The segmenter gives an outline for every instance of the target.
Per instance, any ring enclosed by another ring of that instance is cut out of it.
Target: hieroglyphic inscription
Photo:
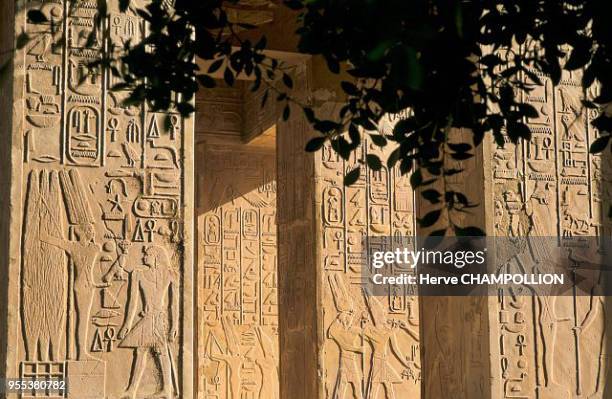
[[[201,195],[198,213],[198,269],[199,377],[199,398],[204,399],[271,399],[278,398],[279,387],[278,372],[278,292],[276,232],[276,182],[275,153],[251,149],[247,145],[222,148],[207,148],[200,158],[202,163],[198,167]]]
[[[390,286],[386,296],[364,295],[361,284],[362,270],[368,266],[364,257],[364,240],[366,236],[389,236],[395,246],[409,245],[412,241],[415,225],[412,190],[407,176],[402,176],[397,169],[389,169],[385,166],[376,171],[365,168],[359,180],[351,186],[343,186],[343,176],[360,163],[364,164],[366,154],[377,154],[384,160],[387,153],[367,140],[346,162],[327,145],[316,155],[321,182],[317,187],[317,206],[320,213],[320,251],[324,280],[320,288],[323,293],[323,325],[325,337],[322,362],[324,369],[325,398],[343,399],[419,397],[421,373],[418,331],[418,305],[416,292],[409,292],[405,286]],[[392,124],[393,115],[387,124]]]
[[[23,157],[15,168],[21,171],[23,202],[19,226],[12,227],[15,239],[21,239],[22,257],[12,270],[19,278],[19,292],[12,293],[19,314],[18,331],[8,337],[14,348],[7,370],[15,376],[42,377],[50,373],[69,378],[69,398],[142,398],[154,395],[177,398],[190,395],[189,357],[189,343],[184,340],[183,321],[190,316],[183,306],[191,295],[183,289],[190,272],[184,267],[185,245],[185,176],[190,167],[181,154],[192,134],[187,121],[171,111],[160,113],[149,112],[144,106],[123,106],[122,101],[129,93],[112,91],[113,79],[109,70],[92,71],[88,65],[102,56],[117,51],[127,42],[142,39],[146,28],[144,22],[131,10],[121,14],[118,2],[109,2],[108,14],[98,18],[98,2],[49,0],[27,4],[41,9],[49,22],[32,23],[23,17],[23,29],[34,38],[18,55],[16,71],[23,74],[23,97],[14,99],[25,112],[14,132],[22,141]]]
[[[531,141],[515,145],[509,143],[493,152],[495,234],[499,236],[559,236],[559,246],[564,247],[563,238],[609,234],[609,224],[605,217],[607,210],[601,211],[609,202],[604,175],[609,163],[609,156],[593,156],[588,153],[589,145],[598,135],[588,123],[594,116],[581,105],[582,92],[579,72],[564,72],[560,83],[555,87],[548,76],[539,76],[543,83],[525,96],[525,100],[536,108],[541,116],[527,120],[532,133]],[[598,295],[597,283],[592,289],[593,296],[522,296],[518,293],[500,292],[491,324],[496,327],[498,342],[494,359],[494,377],[501,380],[498,393],[504,398],[604,398],[604,382],[610,366],[606,334],[609,330],[604,299]],[[525,250],[516,248],[519,255],[506,255],[498,250],[498,260],[509,273],[551,270],[547,260],[552,258],[544,249],[531,246]]]

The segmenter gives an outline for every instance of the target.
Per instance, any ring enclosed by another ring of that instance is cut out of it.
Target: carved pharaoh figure
[[[73,169],[68,172],[60,171],[60,177],[66,205],[68,218],[72,226],[76,241],[70,241],[46,233],[41,238],[42,242],[64,250],[71,260],[73,280],[72,284],[73,290],[73,301],[76,313],[76,359],[81,360],[90,357],[87,348],[88,329],[95,288],[106,286],[94,283],[93,270],[102,248],[95,241],[96,236],[93,218],[84,186],[77,170]]]
[[[22,318],[26,348],[26,359],[36,361],[40,349],[40,358],[45,361],[49,356],[49,349],[51,349],[51,359],[57,361],[60,357],[59,351],[65,328],[67,262],[63,251],[43,240],[50,234],[58,237],[62,236],[60,188],[57,172],[45,170],[40,171],[34,170],[30,174],[24,226],[24,254],[22,272],[23,302]]]
[[[330,287],[334,296],[334,300],[338,314],[336,318],[329,327],[327,333],[328,337],[336,342],[340,351],[339,356],[339,362],[333,396],[333,399],[341,399],[350,398],[363,399],[363,373],[360,366],[360,356],[364,351],[362,343],[362,331],[354,325],[354,305],[351,296],[341,275],[337,274],[329,275]],[[350,388],[354,393],[350,396]]]
[[[122,398],[129,399],[135,399],[138,394],[140,382],[146,368],[147,355],[153,356],[157,362],[161,378],[161,387],[154,397],[169,399],[174,398],[173,384],[178,395],[178,387],[176,383],[177,373],[174,364],[173,352],[171,343],[175,341],[178,333],[179,301],[179,271],[171,264],[164,248],[154,245],[143,248],[143,265],[134,269],[130,274],[130,289],[126,316],[124,324],[119,333],[120,347],[127,348],[134,348],[134,363],[133,372],[127,389]],[[134,323],[139,307],[139,302],[141,306],[140,318]]]
[[[380,388],[384,388],[386,399],[396,399],[394,384],[402,383],[401,377],[397,372],[389,363],[391,359],[390,352],[406,369],[410,369],[410,365],[401,351],[399,343],[396,335],[399,329],[403,330],[418,341],[418,335],[409,328],[405,323],[388,319],[384,313],[384,309],[379,300],[370,294],[366,293],[365,296],[366,302],[369,312],[372,317],[372,324],[366,325],[364,329],[364,334],[372,349],[372,353],[371,366],[368,379],[367,388],[367,399],[377,399],[379,394]]]
[[[538,362],[544,377],[543,384],[538,387],[538,394],[542,399],[565,398],[570,398],[570,392],[555,380],[555,348],[558,332],[558,323],[569,319],[559,317],[557,313],[557,296],[535,290],[534,301],[537,324],[538,338],[543,348],[542,352],[538,356]],[[555,273],[554,262],[555,257],[550,248],[542,238],[553,235],[548,229],[549,221],[553,220],[550,214],[551,195],[550,188],[547,184],[544,188],[536,189],[525,203],[524,209],[529,219],[528,244],[529,253],[523,255],[524,263],[531,264],[535,273]]]
[[[244,363],[244,359],[242,353],[236,330],[229,315],[225,315],[221,320],[222,323],[227,345],[227,353],[210,353],[210,358],[218,362],[222,362],[226,364],[229,377],[229,387],[230,392],[229,397],[232,399],[240,399],[241,383],[241,371]]]
[[[276,344],[273,340],[264,330],[261,326],[257,326],[255,329],[261,348],[261,356],[255,359],[255,361],[259,368],[262,375],[262,382],[259,394],[259,399],[278,399],[279,389],[279,373],[278,366],[279,362],[278,351]]]

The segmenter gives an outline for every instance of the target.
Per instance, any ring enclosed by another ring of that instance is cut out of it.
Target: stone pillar
[[[423,368],[422,398],[433,399],[448,397],[464,399],[481,399],[498,398],[491,395],[491,368],[489,326],[489,307],[489,297],[433,296],[419,296],[421,311],[421,356]],[[486,230],[487,198],[488,187],[485,183],[485,175],[483,146],[474,149],[474,157],[466,161],[458,162],[446,157],[444,161],[446,169],[464,169],[461,173],[448,177],[445,182],[439,178],[433,185],[440,192],[457,191],[465,194],[469,200],[478,206],[468,209],[466,213],[454,212],[450,214],[443,211],[440,218],[436,224],[428,228],[417,227],[418,239],[423,240],[433,231],[449,226],[449,217],[458,226],[474,226]],[[434,209],[440,209],[440,204],[432,205],[417,192],[416,199],[417,214],[421,218]],[[450,142],[471,142],[471,135],[464,131],[454,130],[451,134]],[[423,176],[426,180],[434,176]],[[451,229],[446,234],[453,234]]]
[[[16,52],[3,84],[2,126],[10,165],[9,183],[1,179],[3,195],[10,190],[9,251],[2,250],[3,286],[2,327],[2,365],[8,378],[67,378],[70,383],[66,398],[92,398],[147,397],[158,391],[168,397],[192,398],[193,265],[192,254],[193,184],[192,177],[193,123],[174,112],[154,113],[143,107],[121,105],[128,92],[110,91],[115,81],[108,70],[88,75],[86,64],[122,47],[126,41],[141,39],[146,27],[133,11],[119,12],[118,2],[109,2],[108,15],[102,18],[101,26],[96,27],[97,2],[65,0],[39,3],[47,22],[33,23],[26,18],[27,8],[21,8],[3,19],[3,28],[16,21],[14,32],[3,32],[3,38],[15,38],[24,31],[30,39],[24,48]],[[4,2],[2,8],[23,3]],[[3,90],[12,84],[13,90]]]
[[[604,297],[595,272],[592,287],[582,286],[587,295],[551,296],[544,295],[522,296],[501,290],[498,296],[487,297],[421,298],[421,319],[424,398],[433,399],[448,396],[460,398],[514,398],[539,399],[564,398],[605,398],[611,393],[607,377],[610,368],[609,301]],[[581,108],[580,72],[565,73],[556,87],[548,76],[540,76],[542,83],[524,98],[540,112],[540,117],[526,120],[533,136],[529,142],[516,145],[508,142],[502,147],[488,140],[476,150],[477,155],[465,169],[469,175],[461,178],[471,186],[462,188],[472,200],[481,203],[467,222],[485,229],[489,236],[508,237],[532,236],[556,238],[562,251],[572,250],[564,247],[563,238],[598,236],[610,237],[610,220],[607,216],[611,201],[608,175],[612,164],[607,151],[594,157],[587,151],[598,134],[588,123],[595,115]],[[497,261],[506,273],[529,273],[545,270],[553,254],[531,249]],[[427,212],[427,204],[419,203],[419,214]]]
[[[198,94],[197,110],[202,122],[196,130],[198,140],[196,162],[197,204],[198,340],[198,399],[222,399],[238,398],[279,399],[278,362],[278,298],[276,208],[276,163],[274,141],[270,147],[241,143],[243,122],[250,119],[250,125],[258,120],[256,114],[242,112],[245,90],[240,86],[233,88],[217,88]]]
[[[367,141],[348,161],[339,158],[328,145],[315,154],[304,152],[305,145],[314,132],[299,110],[295,109],[288,123],[279,123],[277,138],[278,166],[280,315],[281,345],[281,396],[302,399],[360,398],[369,397],[419,397],[420,369],[418,332],[418,304],[414,295],[408,292],[393,290],[385,297],[365,296],[360,282],[364,265],[362,239],[368,235],[387,236],[414,235],[413,198],[408,179],[385,167],[378,171],[364,169],[361,179],[349,188],[343,185],[343,174],[365,160],[366,154],[380,154],[381,150]],[[308,93],[308,72],[303,68],[295,78],[296,86]]]
[[[488,200],[492,206],[488,217],[495,222],[490,232],[497,236],[558,236],[560,248],[566,247],[563,238],[597,236],[610,236],[610,220],[607,216],[611,200],[609,175],[611,164],[608,150],[596,157],[588,153],[589,146],[598,135],[589,123],[595,115],[582,108],[581,76],[580,71],[564,72],[561,81],[556,87],[548,76],[540,76],[542,83],[524,99],[540,112],[540,117],[527,120],[532,134],[531,142],[515,145],[509,143],[503,148],[491,144],[492,175],[488,181],[493,190]],[[610,396],[609,372],[610,368],[610,305],[598,284],[598,279],[595,274],[592,283],[591,295],[518,297],[502,296],[494,301],[491,314],[492,358],[492,378],[499,381],[493,397],[507,397],[512,392],[526,398],[601,398]],[[506,267],[514,271],[521,261],[529,274],[534,268],[546,270],[546,253],[534,259],[528,256],[509,258]]]

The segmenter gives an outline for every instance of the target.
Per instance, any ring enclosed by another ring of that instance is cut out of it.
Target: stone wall
[[[15,17],[18,32],[25,32],[31,37],[24,49],[17,52],[12,72],[15,91],[12,109],[12,145],[10,252],[8,288],[9,314],[6,318],[8,335],[7,377],[58,377],[70,379],[69,398],[99,398],[144,397],[159,392],[167,396],[192,398],[192,243],[192,123],[173,112],[154,113],[143,107],[127,107],[120,102],[128,93],[109,91],[115,82],[108,70],[88,75],[87,64],[107,52],[117,51],[127,40],[139,40],[147,29],[133,11],[119,13],[118,2],[109,2],[109,14],[97,27],[98,4],[94,1],[44,1],[40,7],[49,22],[31,23],[22,9]]]
[[[198,398],[205,399],[243,398],[270,399],[278,398],[279,383],[278,378],[278,295],[276,217],[276,170],[274,150],[254,148],[246,145],[214,145],[203,143],[198,153],[197,178],[199,191],[197,212],[198,304]]]
[[[365,295],[361,285],[364,268],[369,268],[363,256],[365,249],[362,242],[365,236],[385,236],[397,241],[396,246],[406,242],[405,237],[413,237],[415,224],[412,190],[407,176],[401,176],[398,169],[390,170],[384,165],[378,172],[365,167],[361,177],[355,184],[347,187],[343,186],[343,176],[361,161],[365,164],[366,154],[376,154],[386,159],[381,149],[367,140],[348,161],[343,160],[327,145],[316,156],[315,167],[319,176],[316,191],[316,212],[320,227],[317,234],[317,243],[322,279],[319,291],[323,315],[319,328],[324,336],[321,351],[321,361],[325,398],[359,398],[363,395],[371,398],[418,397],[420,393],[421,368],[419,345],[419,310],[417,294],[402,286],[391,286],[385,296]]]
[[[589,147],[598,134],[589,123],[595,115],[583,108],[580,100],[583,96],[579,73],[564,72],[561,82],[555,87],[547,76],[540,76],[543,83],[524,99],[540,112],[540,117],[527,120],[533,136],[531,141],[517,146],[508,142],[504,148],[493,146],[491,183],[495,192],[490,200],[495,236],[558,236],[560,247],[564,237],[610,236],[610,220],[608,214],[611,198],[609,189],[611,165],[608,152],[595,156],[588,153]],[[596,285],[590,290],[593,295],[516,297],[500,295],[491,313],[492,341],[498,342],[492,349],[494,379],[500,381],[495,394],[504,397],[545,398],[603,398],[610,394],[605,385],[609,378],[610,363],[609,348],[611,343],[608,299],[601,296],[601,288]],[[523,254],[508,259],[505,267],[510,273],[525,268],[527,273],[536,268],[546,271],[548,254],[535,251],[535,255]]]

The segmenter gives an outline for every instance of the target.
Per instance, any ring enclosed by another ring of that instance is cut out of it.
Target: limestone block
[[[17,33],[24,31],[33,39],[15,57],[13,70],[12,163],[10,182],[12,214],[10,222],[10,253],[2,252],[3,263],[8,261],[8,317],[2,320],[3,333],[8,337],[9,354],[2,360],[8,377],[44,377],[51,374],[70,379],[69,398],[142,398],[157,394],[179,398],[192,398],[192,236],[192,121],[173,112],[155,113],[144,107],[122,105],[127,92],[110,91],[115,82],[107,69],[90,75],[86,64],[122,46],[127,40],[140,40],[146,29],[144,23],[131,10],[120,14],[117,1],[109,2],[109,15],[102,18],[102,25],[96,28],[97,6],[96,1],[54,1],[42,1],[41,10],[50,22],[37,24],[28,22],[23,8],[15,16]]]

